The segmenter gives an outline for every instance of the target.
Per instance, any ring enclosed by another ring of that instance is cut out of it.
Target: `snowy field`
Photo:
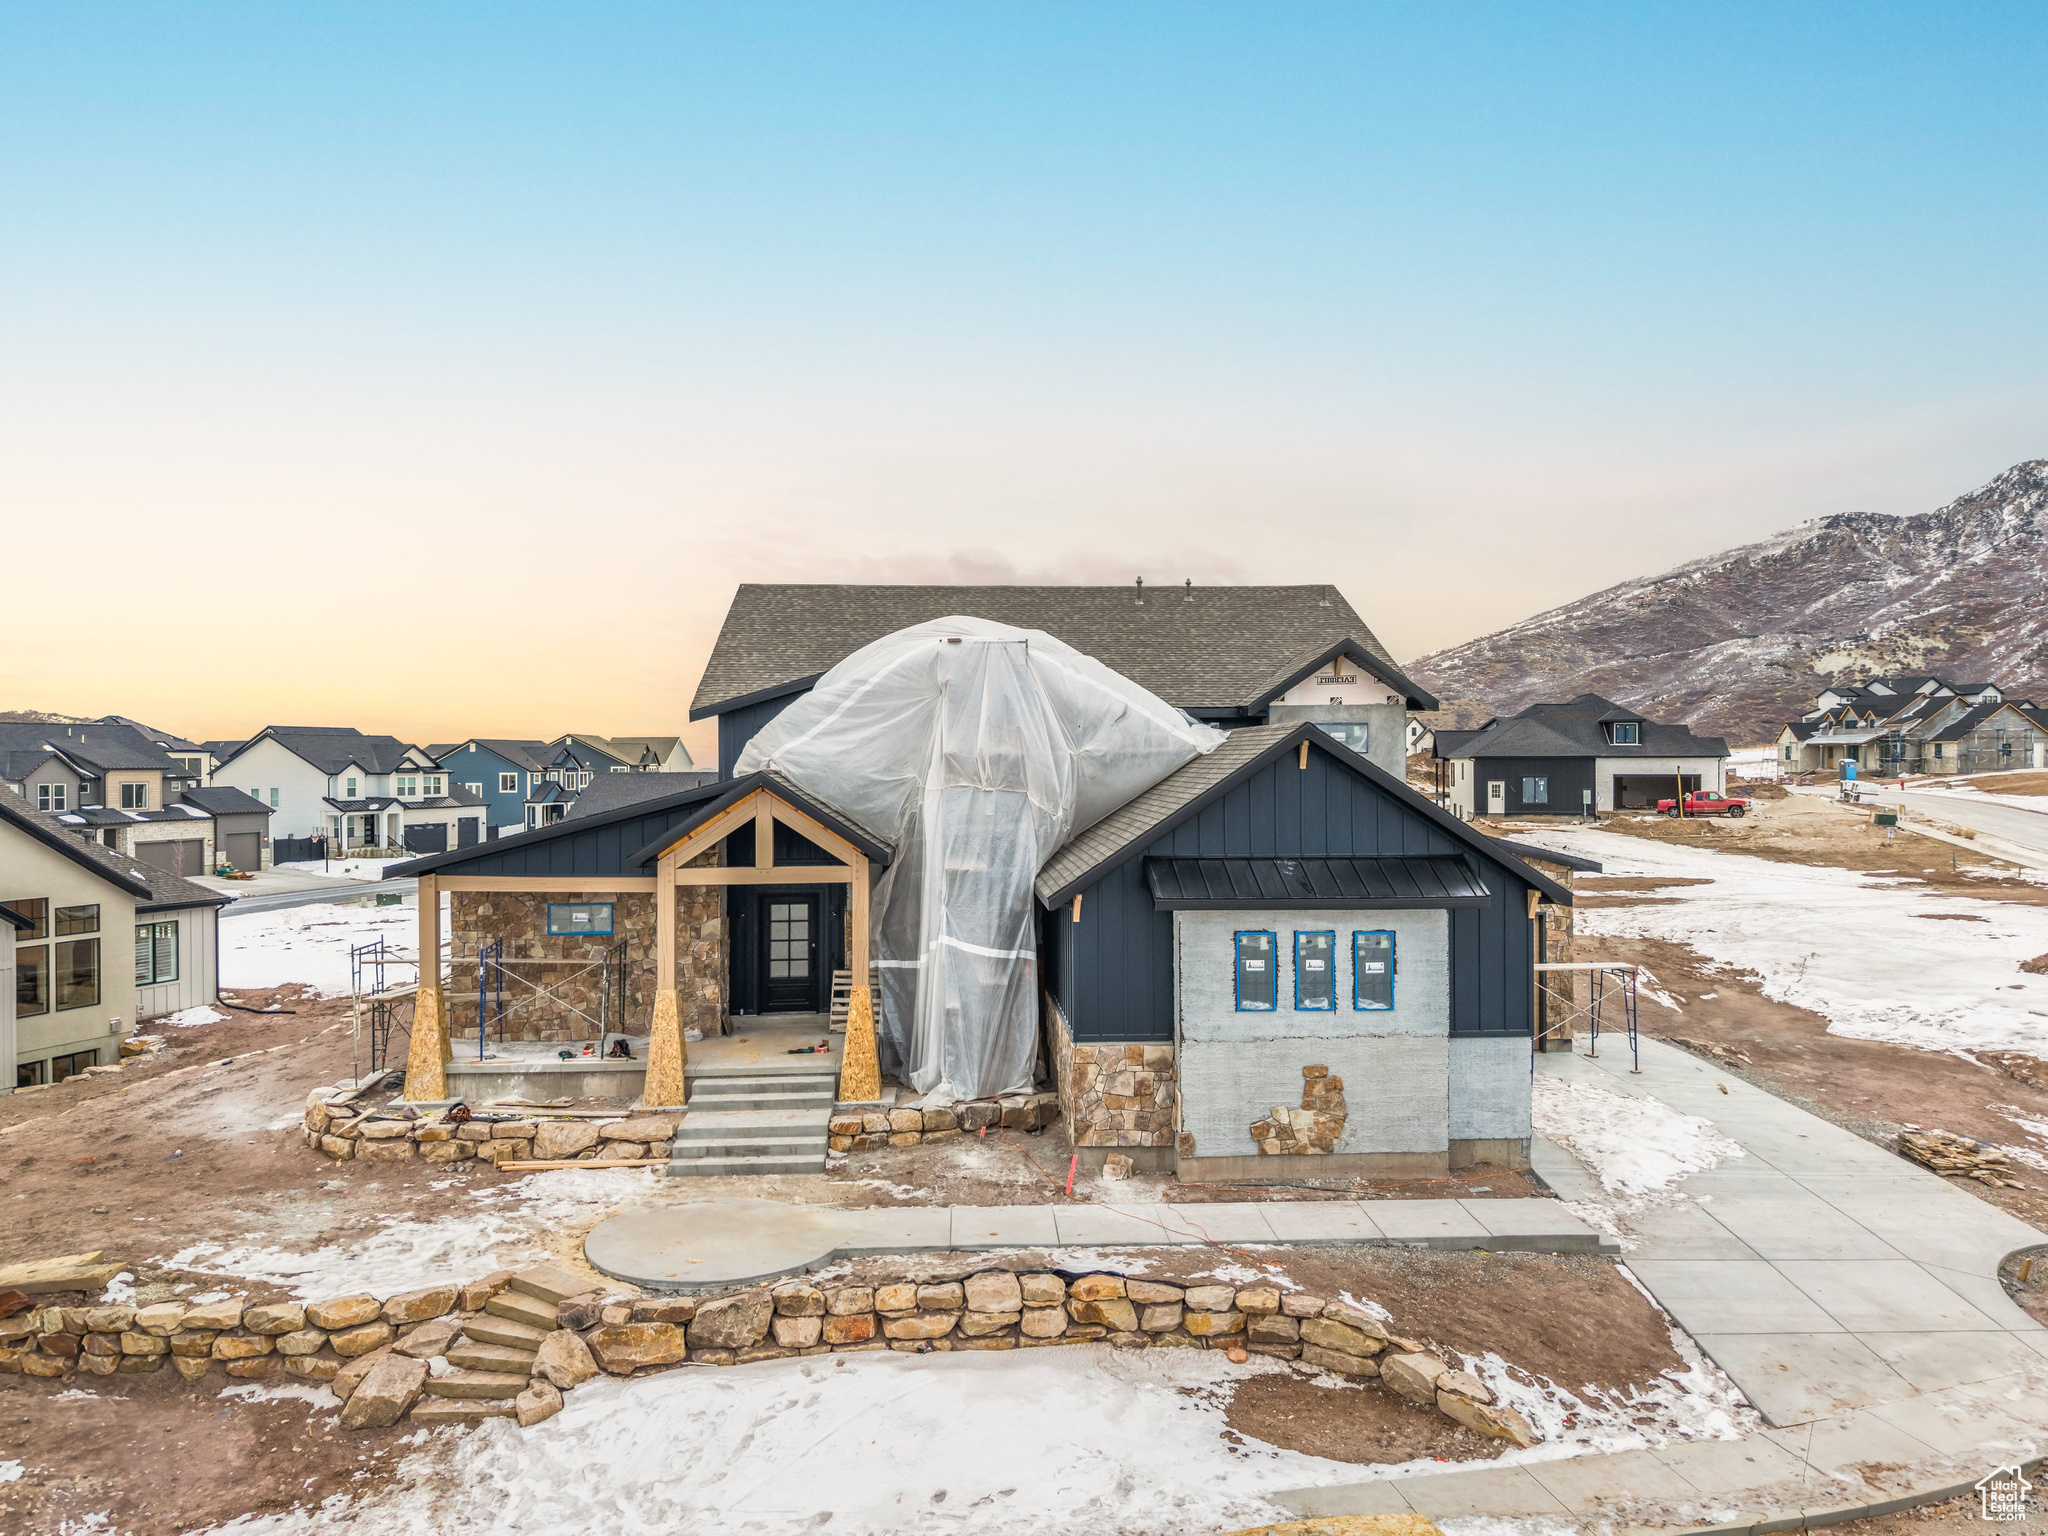
[[[1798,865],[1587,830],[1547,829],[1515,832],[1517,839],[1601,860],[1608,876],[1695,878],[1713,883],[1638,893],[1675,900],[1579,911],[1578,931],[1589,935],[1660,940],[1689,946],[1718,965],[1759,976],[1764,995],[1820,1014],[1832,1033],[1947,1052],[2009,1050],[2048,1058],[2048,978],[2021,974],[2019,962],[2048,952],[2048,909],[1940,895],[1912,882],[1842,869]]]
[[[576,1536],[598,1530],[632,1536],[688,1530],[758,1533],[1022,1533],[1144,1531],[1149,1536],[1193,1536],[1288,1517],[1262,1495],[1279,1489],[1457,1470],[1457,1463],[1361,1466],[1223,1438],[1228,1395],[1237,1382],[1290,1368],[1260,1356],[1234,1366],[1217,1351],[1128,1351],[1085,1345],[1009,1353],[829,1355],[729,1369],[680,1370],[633,1381],[599,1379],[571,1392],[560,1415],[527,1431],[489,1420],[466,1432],[420,1433],[393,1486],[359,1501],[340,1495],[314,1510],[233,1522],[228,1531],[303,1536],[343,1527],[393,1536],[459,1536],[516,1529],[526,1536]],[[1583,1396],[1511,1376],[1492,1358],[1467,1361],[1551,1438],[1529,1451],[1508,1450],[1495,1465],[1701,1438],[1731,1438],[1755,1424],[1723,1377],[1689,1350],[1686,1366],[1639,1399]],[[1366,1390],[1325,1377],[1330,1391]]]
[[[418,934],[417,905],[370,906],[350,904],[317,903],[238,916],[230,906],[220,922],[220,987],[229,991],[299,984],[314,986],[325,996],[344,996],[350,991],[350,949],[381,939],[408,958],[414,955]],[[414,979],[410,963],[387,975],[388,985],[410,984]],[[443,934],[449,931],[445,906]]]

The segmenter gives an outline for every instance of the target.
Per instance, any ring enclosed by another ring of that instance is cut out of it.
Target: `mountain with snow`
[[[2017,464],[1984,486],[1932,512],[1907,516],[1849,513],[1819,517],[1766,540],[1685,564],[1656,577],[1629,581],[1412,663],[1409,673],[1441,696],[1483,700],[1497,714],[1590,691],[1742,745],[1769,741],[1783,722],[1810,710],[1821,687],[1886,673],[1937,675],[1954,682],[1997,682],[2014,697],[2048,697],[2048,459]]]

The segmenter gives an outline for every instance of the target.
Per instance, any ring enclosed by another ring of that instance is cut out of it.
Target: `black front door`
[[[819,936],[817,896],[768,895],[761,899],[760,986],[761,1012],[815,1012]]]

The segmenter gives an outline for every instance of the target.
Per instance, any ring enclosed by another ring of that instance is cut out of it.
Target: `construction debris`
[[[1898,1148],[1902,1155],[1942,1175],[1972,1178],[1991,1185],[2019,1189],[2026,1187],[2013,1176],[2013,1169],[2007,1155],[1997,1147],[1949,1132],[1907,1125],[1898,1137]]]

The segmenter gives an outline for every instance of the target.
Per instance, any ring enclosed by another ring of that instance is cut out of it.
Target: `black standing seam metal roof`
[[[1522,859],[1546,861],[1579,872],[1597,873],[1604,872],[1604,865],[1592,859],[1521,842],[1496,838],[1495,843]]]
[[[1145,859],[1145,872],[1157,910],[1330,908],[1345,909],[1484,907],[1492,893],[1462,856],[1409,856],[1342,858],[1205,858],[1156,856]]]
[[[1224,744],[1187,764],[1063,844],[1041,869],[1034,885],[1039,901],[1049,908],[1056,907],[1132,857],[1140,847],[1166,835],[1283,754],[1305,744],[1335,760],[1453,838],[1520,877],[1555,904],[1571,905],[1571,892],[1501,849],[1500,845],[1337,740],[1313,722],[1246,727],[1227,733]]]

